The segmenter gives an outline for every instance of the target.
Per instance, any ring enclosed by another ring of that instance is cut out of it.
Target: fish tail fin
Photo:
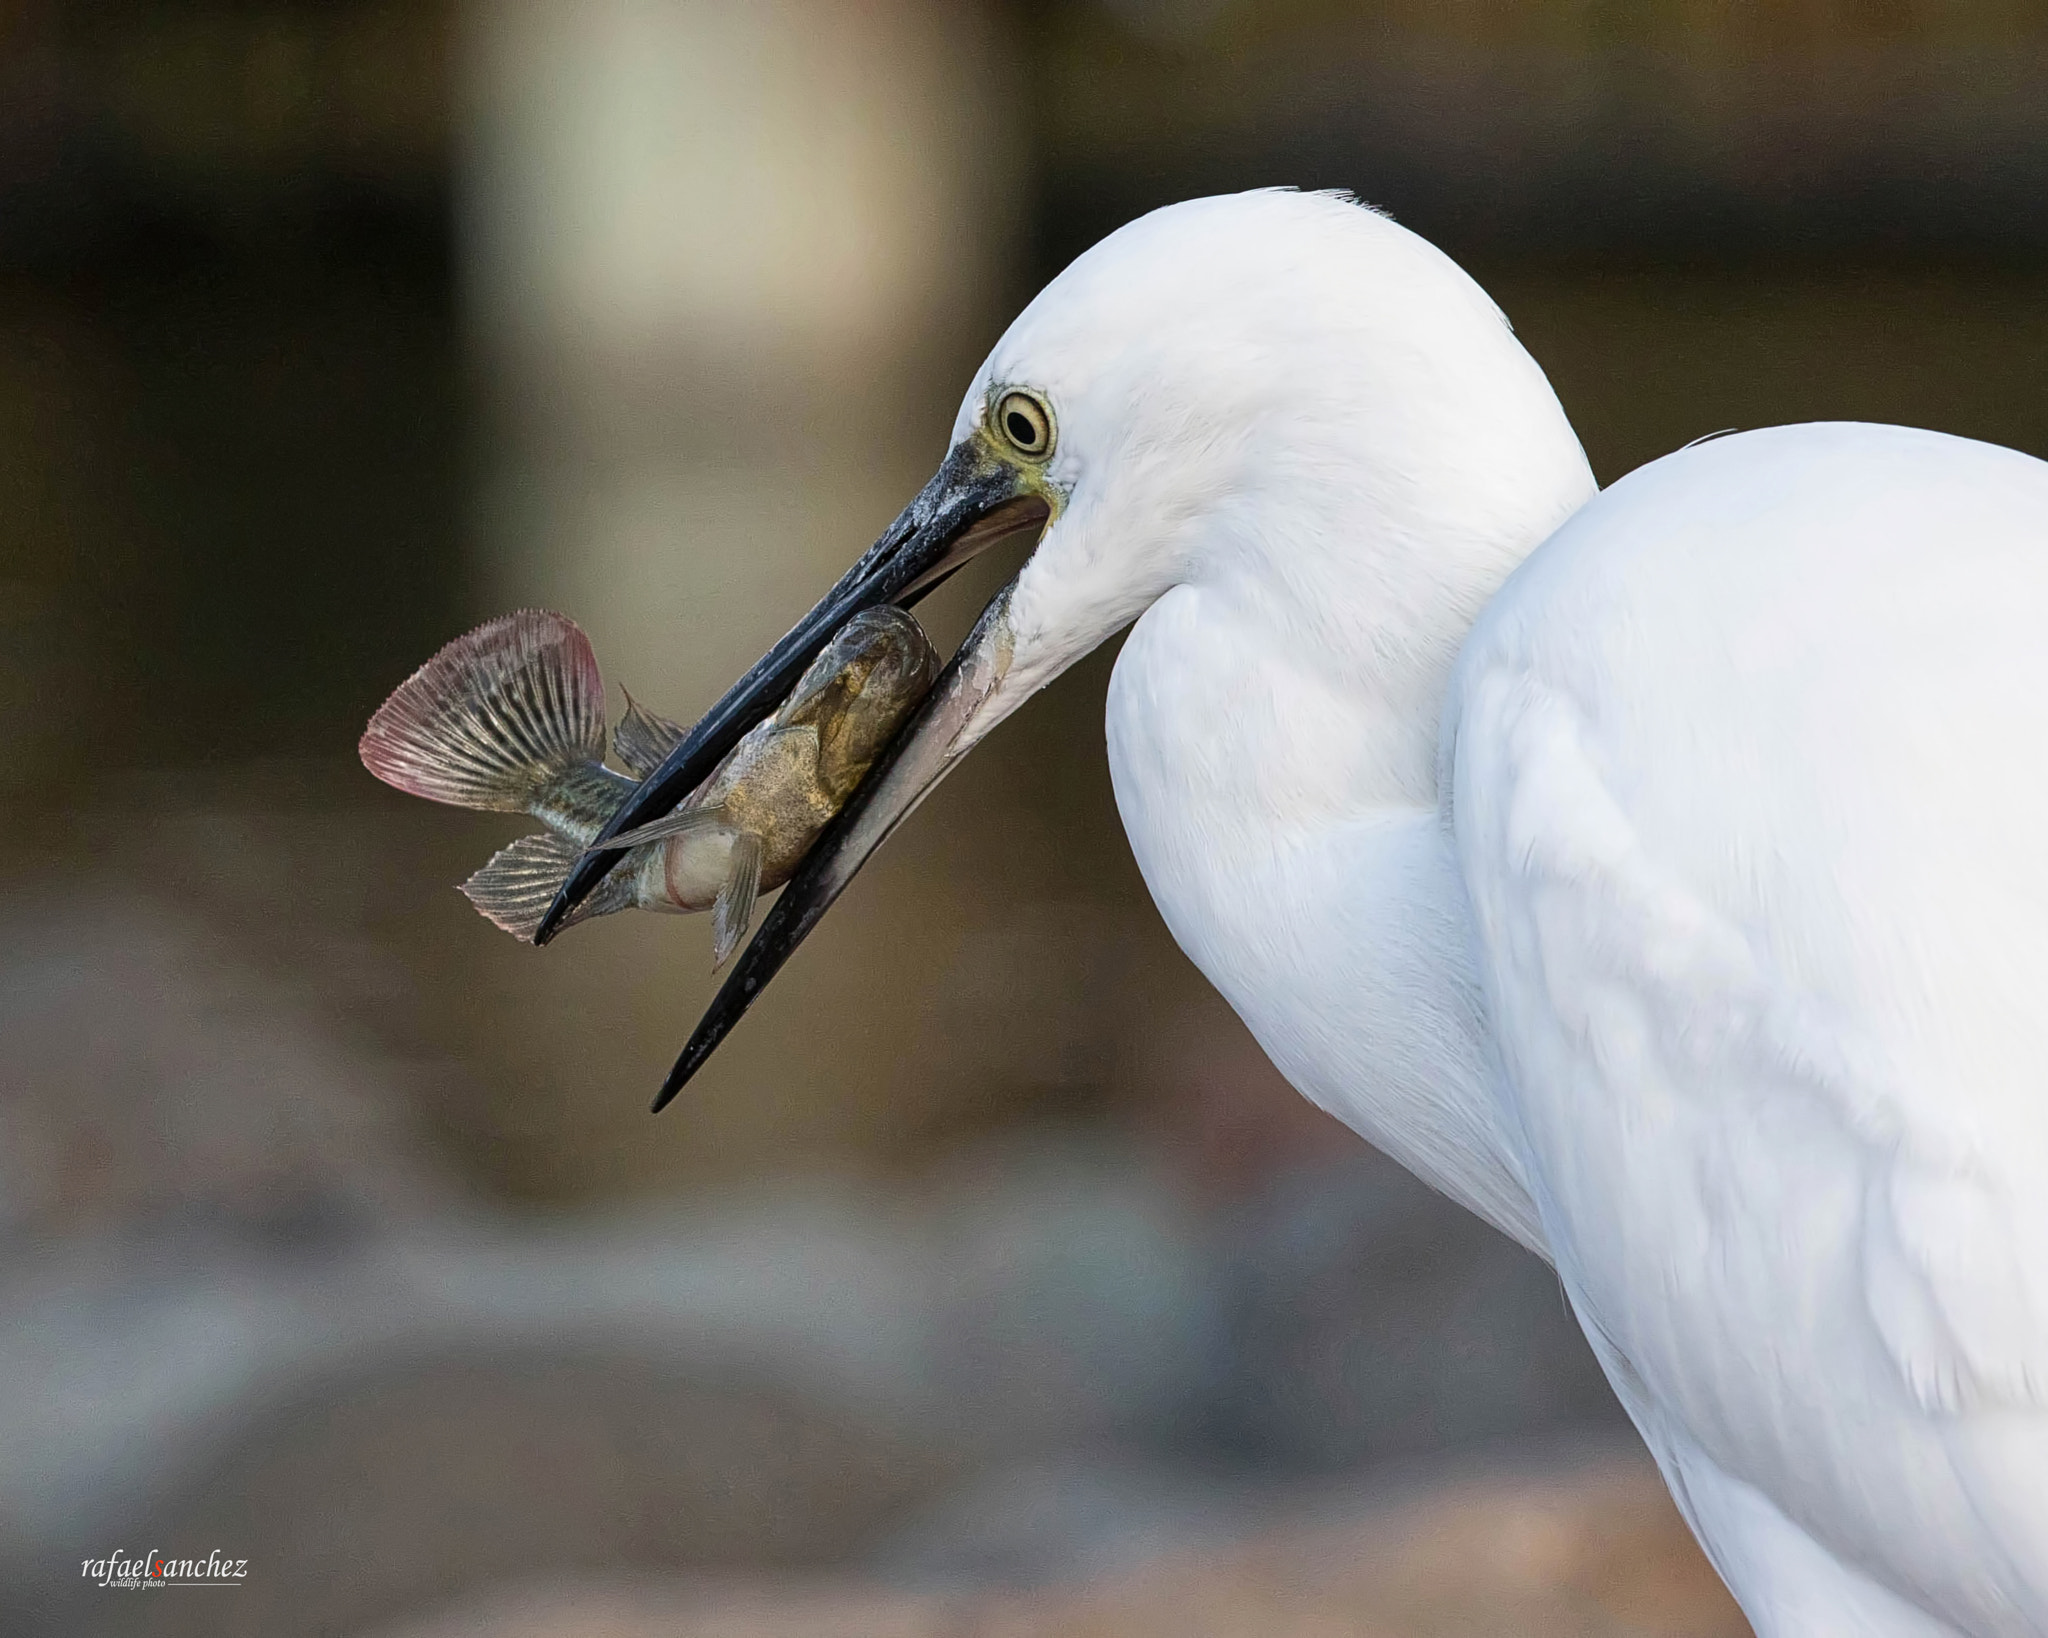
[[[550,611],[526,610],[495,619],[446,645],[389,697],[372,718],[359,743],[360,759],[373,775],[398,789],[439,802],[495,811],[526,811],[551,781],[578,764],[603,762],[606,746],[603,680],[589,641],[572,620]]]
[[[542,918],[564,880],[584,850],[551,831],[524,836],[500,851],[459,887],[479,913],[515,937],[530,944]],[[629,908],[636,900],[629,872],[613,872],[571,913],[563,925]]]

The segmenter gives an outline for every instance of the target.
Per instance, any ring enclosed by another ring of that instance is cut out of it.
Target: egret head
[[[1497,402],[1502,380],[1521,380],[1556,412],[1555,398],[1486,295],[1435,248],[1347,198],[1276,190],[1188,202],[1134,221],[1087,252],[1044,289],[1001,338],[966,392],[945,459],[926,488],[817,606],[704,717],[611,823],[621,831],[664,813],[689,794],[746,729],[767,714],[838,627],[865,606],[911,602],[971,556],[1006,536],[1037,535],[1026,564],[986,609],[928,699],[777,901],[676,1066],[656,1108],[681,1087],[886,836],[967,751],[1026,699],[1176,586],[1200,579],[1274,583],[1369,514],[1396,545],[1416,505],[1486,507],[1489,486],[1462,483],[1475,452],[1512,468],[1527,406]],[[558,911],[589,890],[614,854],[591,854],[563,891]]]

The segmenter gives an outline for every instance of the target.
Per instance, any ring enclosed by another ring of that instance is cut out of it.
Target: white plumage
[[[2009,451],[1906,429],[1831,424],[1734,437],[1652,464],[1585,508],[1506,585],[1466,644],[1450,718],[1457,849],[1475,913],[1501,1054],[1551,1252],[1596,1348],[1723,1569],[1766,1631],[1942,1631],[1857,1585],[1857,1569],[1972,1634],[2048,1629],[2048,852],[2048,467]]]
[[[1118,803],[1139,863],[1173,933],[1300,1090],[1554,1264],[1599,1355],[1715,1561],[1762,1635],[2048,1632],[2048,465],[2003,449],[1901,428],[1825,424],[1730,436],[1669,456],[1599,494],[1553,392],[1485,295],[1441,254],[1380,216],[1329,196],[1263,193],[1175,206],[1113,235],[1051,284],[1002,339],[968,396],[956,435],[971,438],[998,390],[1034,388],[1058,419],[1048,477],[1062,504],[1010,595],[1008,668],[961,744],[1135,616],[1110,692],[1107,729]]]

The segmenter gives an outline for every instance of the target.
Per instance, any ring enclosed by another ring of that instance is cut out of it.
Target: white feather
[[[1383,218],[1331,197],[1264,193],[1171,208],[1117,233],[1051,284],[997,346],[961,411],[965,437],[993,385],[1031,385],[1055,406],[1062,508],[1011,595],[1016,698],[1137,617],[1113,678],[1107,727],[1118,807],[1168,925],[1298,1088],[1555,1265],[1605,1367],[1759,1633],[2008,1634],[2048,1631],[2048,466],[2006,450],[1892,427],[1816,426],[1721,437],[1655,463],[1600,496],[1551,389],[1482,292],[1441,254]]]

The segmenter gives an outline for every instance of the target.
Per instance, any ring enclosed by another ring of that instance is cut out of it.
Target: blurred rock
[[[1650,1638],[1736,1638],[1749,1630],[1686,1530],[1648,1458],[1633,1455],[1574,1468],[1478,1475],[1396,1496],[1347,1521],[1334,1501],[1224,1552],[1170,1555],[1103,1586],[1035,1600],[999,1602],[973,1632],[986,1638],[1069,1638],[1275,1634],[1338,1638],[1366,1635],[1513,1634],[1518,1638]]]
[[[627,1580],[590,1585],[525,1584],[421,1623],[408,1623],[377,1638],[966,1638],[953,1602],[894,1593],[865,1586],[803,1585],[681,1590],[660,1582]]]
[[[1243,1534],[1262,1499],[1264,1488],[1242,1474],[1201,1469],[1099,1446],[979,1472],[916,1514],[870,1558],[871,1566],[888,1582],[957,1590],[1051,1586],[1098,1576],[1174,1546]]]
[[[0,1236],[19,1238],[108,1233],[132,1236],[212,1229],[261,1240],[329,1239],[448,1213],[463,1202],[462,1190],[431,1159],[407,1107],[409,1088],[399,1067],[332,1041],[285,987],[229,948],[207,923],[159,898],[144,897],[112,879],[82,886],[75,880],[19,889],[5,903],[0,933]]]
[[[1549,1268],[1362,1143],[1335,1160],[1282,1170],[1258,1194],[1212,1219],[1208,1243],[1223,1335],[1219,1379],[1209,1384],[1207,1438],[1220,1451],[1283,1470],[1326,1470],[1550,1430],[1627,1424]]]
[[[1638,1455],[1459,1479],[1390,1496],[1323,1497],[1233,1543],[1164,1551],[1135,1569],[1088,1583],[1025,1594],[887,1595],[868,1585],[758,1584],[742,1589],[647,1584],[535,1587],[485,1599],[379,1638],[921,1638],[1400,1638],[1512,1635],[1529,1638],[1741,1638],[1749,1629],[1686,1532],[1648,1459]]]
[[[1243,1536],[1317,1475],[1398,1456],[1614,1427],[1616,1411],[1542,1266],[1341,1133],[1313,1123],[1273,1143],[1218,1127],[1236,1171],[1165,1161],[1086,1127],[983,1143],[891,1187],[812,1174],[703,1194],[686,1209],[516,1215],[461,1183],[419,1125],[423,1067],[355,1023],[347,992],[378,987],[376,951],[278,913],[328,889],[258,828],[193,809],[126,876],[81,873],[14,891],[0,918],[0,1630],[32,1638],[139,1633],[291,1638],[373,1627],[517,1578],[875,1574],[980,1600],[992,1622],[1041,1618],[991,1592],[1127,1575],[1141,1558]],[[247,1557],[252,1579],[231,1594],[133,1595],[83,1584],[75,1565],[123,1546]],[[1219,1609],[1267,1596],[1218,1588]],[[1138,1580],[1108,1599],[1153,1600]]]

